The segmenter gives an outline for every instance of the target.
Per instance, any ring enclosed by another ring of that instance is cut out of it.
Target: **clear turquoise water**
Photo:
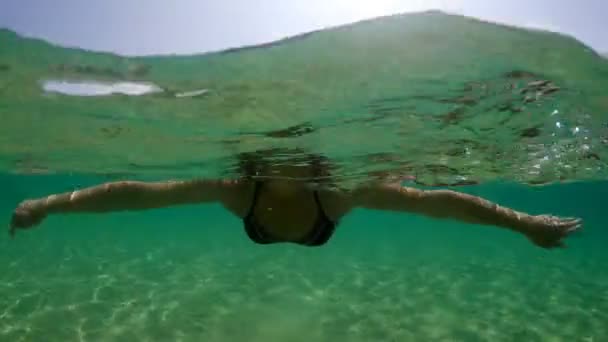
[[[78,173],[139,177],[232,177],[235,154],[270,149],[298,149],[327,156],[335,166],[334,177],[348,187],[386,173],[414,175],[424,184],[505,181],[540,184],[572,180],[604,180],[608,178],[608,95],[608,60],[572,37],[546,32],[525,30],[437,12],[390,16],[330,29],[263,46],[188,56],[154,56],[130,57],[65,48],[0,29],[0,166],[1,171],[24,173]],[[157,85],[162,91],[139,96],[73,96],[43,90],[47,81],[118,84],[125,81]],[[192,97],[178,95],[203,89],[208,93]]]
[[[568,239],[569,249],[549,251],[533,247],[525,238],[495,228],[438,221],[410,215],[357,210],[345,218],[334,239],[324,248],[308,248],[290,245],[258,246],[247,240],[239,221],[214,204],[135,213],[51,217],[38,229],[19,234],[12,242],[7,235],[0,240],[0,309],[0,341],[171,341],[288,341],[431,341],[602,341],[608,339],[608,235],[602,202],[608,191],[608,182],[575,184],[535,188],[504,184],[470,187],[463,190],[533,213],[556,213],[583,217],[586,223],[584,232]],[[7,223],[11,210],[21,199],[93,184],[104,179],[69,176],[17,176],[4,174],[1,178],[0,219]]]
[[[420,184],[480,183],[471,187],[456,187],[521,211],[583,217],[586,229],[568,240],[569,249],[548,251],[533,246],[524,238],[496,228],[433,220],[411,215],[358,210],[346,217],[329,245],[314,249],[290,245],[258,246],[247,239],[240,222],[216,205],[192,206],[144,212],[49,217],[38,229],[19,233],[15,240],[0,235],[0,341],[599,341],[608,341],[608,230],[604,204],[608,189],[608,61],[571,37],[545,32],[524,30],[436,12],[392,16],[318,32],[263,46],[190,56],[127,57],[61,47],[0,29],[0,222],[8,223],[12,210],[22,200],[118,179],[210,178],[235,176],[234,158],[238,153],[277,148],[291,148],[324,155],[334,164],[333,179],[345,187],[389,177],[415,176]],[[81,97],[46,91],[45,81],[137,83],[153,83],[163,91],[140,96],[117,95]],[[524,184],[554,184],[535,188]]]

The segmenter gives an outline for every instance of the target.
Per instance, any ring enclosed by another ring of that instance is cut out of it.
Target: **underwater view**
[[[128,56],[64,47],[0,28],[0,219],[8,231],[0,240],[0,341],[608,341],[608,220],[604,215],[608,184],[608,59],[575,38],[563,34],[504,25],[435,11],[381,17],[298,35],[270,43],[192,55]],[[521,212],[581,218],[584,226],[564,240],[566,248],[541,248],[519,234],[495,227],[409,213],[356,208],[344,216],[330,241],[316,248],[289,243],[255,244],[243,230],[243,223],[218,203],[187,204],[150,210],[50,215],[34,229],[19,231],[12,239],[8,230],[14,212],[21,202],[122,180],[153,181],[203,179],[238,179],[242,171],[238,155],[275,150],[266,160],[273,165],[289,164],[310,154],[321,156],[330,163],[324,182],[346,191],[384,182],[425,190],[448,189],[480,197]]]

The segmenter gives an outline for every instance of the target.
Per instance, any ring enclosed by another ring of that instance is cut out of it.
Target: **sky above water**
[[[219,1],[191,0],[101,0],[93,1],[71,0],[3,0],[0,4],[0,27],[12,29],[26,36],[42,38],[64,46],[73,46],[100,51],[108,51],[128,55],[171,54],[186,54],[218,50],[231,47],[267,42],[295,34],[378,16],[406,12],[436,9],[514,25],[548,29],[572,35],[600,52],[608,52],[608,0],[559,1],[551,0],[511,0],[507,1],[475,0],[298,0],[291,1],[277,0],[227,0]]]

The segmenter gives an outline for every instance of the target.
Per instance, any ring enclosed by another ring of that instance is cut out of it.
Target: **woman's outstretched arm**
[[[17,229],[26,229],[37,225],[49,214],[87,212],[96,213],[116,211],[143,210],[178,205],[230,200],[239,188],[239,183],[235,181],[207,180],[148,182],[128,181],[111,182],[70,192],[50,195],[42,198],[25,200],[14,210],[10,224],[10,233],[13,237]]]
[[[354,191],[352,195],[353,205],[373,209],[410,212],[443,219],[454,219],[475,224],[492,225],[509,229],[523,234],[538,246],[546,248],[563,247],[562,239],[571,233],[581,228],[581,220],[577,218],[563,218],[547,215],[532,215],[501,206],[479,197],[449,190],[421,190],[413,188],[386,185],[375,187],[363,187]]]

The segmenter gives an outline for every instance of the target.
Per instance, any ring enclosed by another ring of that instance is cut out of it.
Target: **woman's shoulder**
[[[224,189],[221,201],[225,208],[234,214],[240,217],[244,217],[249,210],[255,185],[255,182],[245,179],[228,179],[220,181],[224,184]]]
[[[326,188],[318,189],[317,191],[319,199],[324,210],[328,217],[334,221],[340,220],[342,216],[346,215],[353,207],[352,198],[349,191],[347,190],[331,187],[333,188]]]

